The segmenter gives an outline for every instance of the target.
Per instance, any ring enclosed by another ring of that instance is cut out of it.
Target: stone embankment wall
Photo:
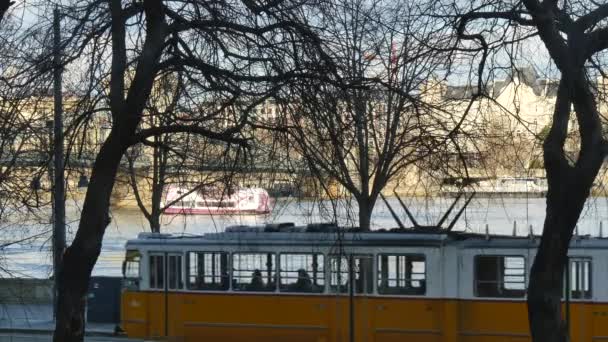
[[[51,279],[31,279],[8,278],[4,279],[0,279],[0,304],[48,304],[52,303],[53,283]]]

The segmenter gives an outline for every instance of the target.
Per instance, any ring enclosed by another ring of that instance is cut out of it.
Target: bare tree
[[[603,78],[605,74],[604,52],[607,47],[608,33],[606,22],[608,15],[608,6],[591,1],[524,0],[520,1],[499,2],[485,1],[468,5],[452,2],[450,20],[454,19],[458,44],[453,47],[460,51],[466,51],[479,62],[477,71],[479,90],[484,89],[484,77],[489,75],[487,67],[492,56],[502,52],[508,63],[517,63],[518,59],[527,59],[525,44],[532,45],[540,40],[546,49],[545,65],[557,67],[556,73],[560,75],[551,126],[544,142],[544,166],[548,181],[547,208],[541,241],[531,271],[528,292],[528,308],[531,333],[534,341],[568,341],[567,327],[561,319],[561,296],[568,250],[572,235],[591,188],[606,155],[606,142],[602,134],[601,116],[597,98],[605,96],[605,88]],[[567,152],[567,138],[570,130],[576,132],[580,140],[577,153],[571,161]],[[570,120],[573,116],[578,129],[572,130]]]
[[[157,0],[133,2],[91,0],[75,2],[63,9],[65,31],[71,33],[62,43],[66,53],[63,60],[67,72],[73,80],[83,79],[80,96],[85,104],[73,119],[72,132],[87,132],[87,123],[95,117],[108,112],[109,124],[105,138],[96,154],[77,232],[70,246],[66,249],[58,276],[58,309],[54,341],[82,341],[84,334],[84,307],[89,278],[100,252],[105,228],[110,223],[109,207],[113,186],[125,152],[135,144],[158,145],[153,138],[167,134],[198,134],[234,145],[247,146],[247,139],[239,134],[247,122],[247,115],[257,99],[273,92],[291,79],[309,74],[306,70],[294,62],[293,56],[315,53],[316,39],[308,30],[301,3],[288,1],[265,4],[247,1],[239,2],[174,2]],[[191,116],[168,115],[164,120],[151,120],[144,124],[143,119],[154,85],[162,75],[183,73],[184,81],[181,86],[186,94],[181,105],[192,109]],[[208,120],[238,102],[248,104],[234,115],[211,125]],[[46,24],[42,23],[33,30],[38,30]]]
[[[431,48],[425,43],[435,35],[436,28],[431,17],[423,17],[420,8],[416,5],[401,1],[383,1],[339,0],[322,9],[323,48],[336,66],[337,72],[330,81],[320,82],[313,81],[298,83],[292,87],[288,98],[278,99],[285,116],[287,139],[326,188],[331,181],[339,183],[358,204],[358,223],[361,230],[369,230],[371,214],[379,194],[389,181],[400,175],[404,170],[434,151],[446,140],[432,128],[435,123],[432,118],[434,106],[424,101],[424,84],[433,74],[442,75],[446,64],[441,58],[442,53]]]

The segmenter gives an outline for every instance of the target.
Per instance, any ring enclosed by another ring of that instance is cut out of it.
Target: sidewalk
[[[2,304],[0,307],[0,341],[50,341],[54,327],[54,323],[52,315],[52,305],[48,304]],[[137,341],[137,340],[114,336],[115,324],[97,323],[86,323],[86,341]]]

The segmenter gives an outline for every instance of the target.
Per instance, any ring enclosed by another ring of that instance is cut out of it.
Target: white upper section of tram
[[[540,240],[538,236],[519,237],[497,236],[438,231],[404,230],[361,232],[324,225],[297,226],[285,224],[281,225],[227,227],[225,232],[195,236],[143,233],[127,244],[127,277],[137,278],[139,290],[198,291],[218,291],[275,292],[279,294],[304,293],[312,295],[329,294],[348,294],[352,282],[355,295],[476,299],[523,301],[531,264]],[[572,238],[567,276],[570,280],[570,301],[608,301],[608,287],[603,286],[608,280],[608,239],[577,237]],[[139,256],[129,261],[129,254]]]

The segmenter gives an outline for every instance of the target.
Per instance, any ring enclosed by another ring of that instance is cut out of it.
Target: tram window
[[[130,290],[138,290],[140,283],[140,271],[141,253],[137,250],[127,250],[125,258],[122,265],[123,282],[122,283],[123,289]]]
[[[171,253],[168,257],[168,289],[183,289],[182,272],[182,255],[171,255]]]
[[[373,264],[371,256],[352,256],[353,266],[353,273],[355,277],[354,282],[355,285],[354,290],[355,293],[371,293],[373,290],[372,268]],[[335,256],[330,259],[330,288],[332,292],[341,293],[347,293],[349,290],[350,281],[349,280],[349,258],[345,256],[339,257]]]
[[[322,254],[280,254],[280,269],[279,274],[280,278],[279,289],[283,292],[298,292],[319,293],[324,291],[325,282],[324,267],[324,258]]]
[[[478,297],[507,297],[512,298],[525,296],[525,275],[526,269],[525,262],[525,258],[521,256],[481,256],[479,255],[475,257],[475,295]]]
[[[588,299],[592,297],[591,286],[591,258],[570,258],[570,275],[570,299]]]
[[[228,261],[228,253],[222,252],[189,252],[187,257],[188,267],[188,288],[192,290],[228,290],[229,286]]]
[[[126,253],[125,260],[123,264],[123,277],[126,279],[138,279],[140,276],[140,267],[141,253],[136,250],[127,250]]]
[[[152,289],[164,289],[164,255],[150,255],[149,260],[149,270],[150,276],[149,281],[150,279],[149,287]]]
[[[235,253],[233,256],[233,289],[237,291],[274,291],[276,288],[276,257],[274,253]]]
[[[426,264],[424,255],[390,255],[382,254],[378,256],[378,292],[381,294],[395,294],[418,295],[424,295],[426,292]]]

